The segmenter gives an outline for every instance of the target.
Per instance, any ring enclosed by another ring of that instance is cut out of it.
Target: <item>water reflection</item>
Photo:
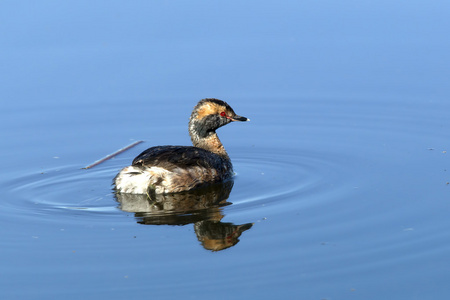
[[[252,223],[237,225],[230,223],[220,222],[224,216],[222,212],[222,207],[232,204],[227,201],[233,186],[233,181],[230,181],[216,184],[196,190],[173,194],[158,194],[152,193],[148,195],[124,194],[116,193],[116,198],[119,203],[119,208],[124,211],[134,213],[138,223],[146,225],[184,225],[193,223],[195,232],[199,241],[205,249],[213,251],[219,251],[233,246],[237,244],[242,233],[252,227]]]

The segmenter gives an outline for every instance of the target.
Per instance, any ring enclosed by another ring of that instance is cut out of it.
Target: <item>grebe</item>
[[[200,100],[194,108],[189,121],[189,132],[193,146],[158,146],[147,149],[136,157],[130,166],[123,168],[114,179],[116,191],[120,193],[147,194],[151,191],[157,194],[174,193],[190,190],[207,184],[227,180],[233,176],[233,168],[229,157],[215,130],[233,121],[250,121],[245,117],[236,115],[232,108],[224,101],[211,98]]]

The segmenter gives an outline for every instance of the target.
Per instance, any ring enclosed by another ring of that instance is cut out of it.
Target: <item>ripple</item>
[[[275,152],[270,149],[264,149],[259,151],[252,150],[238,152],[233,161],[237,172],[235,179],[236,183],[229,201],[234,204],[226,208],[228,214],[243,214],[253,218],[261,218],[258,214],[258,208],[271,205],[272,210],[275,206],[279,211],[292,209],[292,205],[298,208],[313,205],[319,205],[322,200],[330,198],[324,197],[327,193],[336,193],[343,183],[342,174],[344,168],[335,155],[327,153],[292,151]],[[89,170],[85,170],[73,165],[64,166],[39,173],[27,174],[4,183],[9,196],[1,205],[5,208],[2,213],[9,213],[10,217],[27,216],[48,220],[55,219],[61,221],[80,217],[92,219],[103,217],[109,217],[121,214],[111,188],[112,179],[121,166],[126,165],[129,159],[117,159]],[[333,156],[333,162],[324,158]],[[248,155],[243,153],[253,153]]]
[[[258,207],[270,205],[281,210],[286,210],[324,204],[327,201],[332,201],[355,187],[350,185],[354,183],[353,178],[345,168],[345,161],[349,159],[335,154],[322,152],[294,151],[275,152],[267,150],[254,153],[250,156],[239,156],[234,162],[237,173],[233,202],[235,204],[228,209],[233,210],[248,210]],[[335,196],[327,197],[331,194]]]
[[[4,184],[9,195],[6,200],[1,205],[5,207],[4,213],[13,213],[18,215],[9,217],[27,217],[31,215],[35,217],[48,220],[65,218],[69,216],[76,217],[80,215],[97,218],[103,215],[117,214],[116,203],[114,203],[110,188],[111,184],[111,179],[115,171],[113,168],[98,168],[95,170],[83,170],[72,165],[48,170],[38,173],[28,174],[24,176],[15,178]]]

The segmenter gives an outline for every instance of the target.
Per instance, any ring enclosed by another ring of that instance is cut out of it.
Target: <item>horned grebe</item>
[[[194,146],[158,146],[147,149],[134,159],[131,166],[124,167],[114,179],[116,190],[121,193],[147,194],[151,191],[158,194],[173,193],[190,190],[206,184],[223,181],[232,177],[233,169],[229,157],[216,133],[216,129],[233,121],[249,121],[249,119],[235,114],[232,108],[224,101],[210,98],[201,100],[194,108],[189,121],[189,133]]]

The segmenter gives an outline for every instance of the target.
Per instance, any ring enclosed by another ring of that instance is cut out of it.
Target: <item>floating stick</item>
[[[84,169],[89,169],[102,163],[112,158],[117,155],[122,153],[143,142],[144,141],[137,141],[125,147],[120,149],[113,153],[108,155],[105,157],[99,160],[98,160],[91,164],[83,168]]]

